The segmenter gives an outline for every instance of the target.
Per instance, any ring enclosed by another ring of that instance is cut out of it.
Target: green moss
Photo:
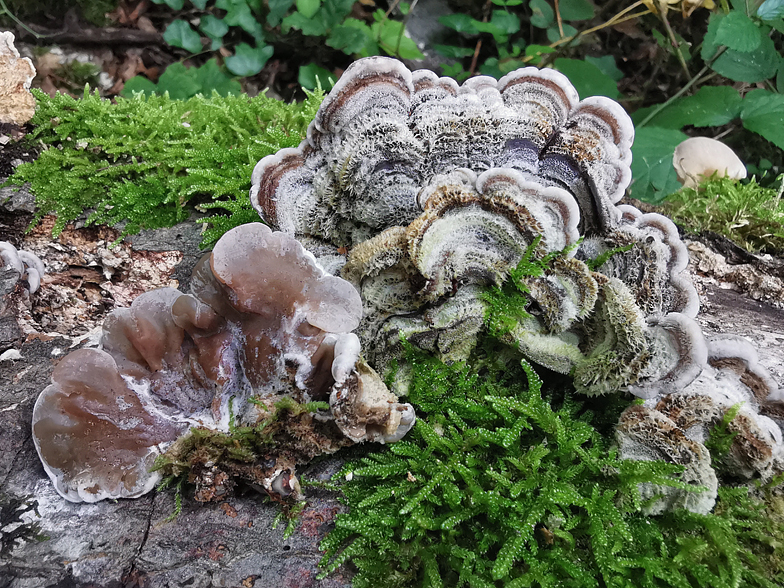
[[[292,147],[299,144],[323,97],[321,93],[312,93],[304,103],[289,105],[267,97],[227,96],[196,97],[182,101],[171,100],[166,96],[136,96],[131,99],[118,98],[115,103],[86,92],[81,101],[59,93],[53,98],[34,90],[38,104],[31,138],[44,148],[36,161],[18,167],[8,182],[19,185],[29,182],[36,197],[37,219],[49,213],[56,213],[55,234],[87,211],[88,223],[123,224],[123,234],[132,234],[140,230],[171,226],[188,218],[191,211],[186,205],[201,202],[203,208],[217,211],[204,237],[206,245],[214,242],[227,230],[242,223],[259,220],[248,201],[251,172],[258,160],[285,147]]]
[[[341,487],[349,512],[337,517],[335,530],[323,541],[325,575],[349,560],[357,568],[353,586],[468,586],[473,587],[572,586],[711,586],[777,586],[781,569],[770,566],[783,532],[772,529],[763,503],[745,488],[721,488],[715,514],[701,515],[680,511],[656,518],[643,517],[637,486],[641,481],[678,486],[679,467],[662,463],[620,460],[612,446],[612,425],[627,403],[617,398],[577,402],[569,391],[543,390],[541,380],[526,363],[515,365],[499,358],[509,355],[487,345],[469,364],[446,365],[407,344],[407,360],[413,365],[414,377],[409,398],[420,417],[409,437],[383,451],[348,463],[338,477],[351,479]]]
[[[727,178],[713,178],[705,181],[696,189],[684,189],[671,195],[664,204],[664,212],[688,230],[696,232],[707,230],[723,234],[748,250],[775,253],[784,251],[784,203],[782,199],[784,183],[778,190],[759,186],[755,178],[744,184]]]

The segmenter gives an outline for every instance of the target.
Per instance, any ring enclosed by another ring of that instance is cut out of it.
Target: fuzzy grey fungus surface
[[[361,300],[351,283],[325,273],[314,259],[296,240],[259,223],[251,223],[229,231],[195,267],[189,295],[167,287],[140,295],[129,308],[113,310],[103,325],[102,350],[83,349],[66,356],[54,371],[51,385],[40,394],[33,413],[33,437],[40,457],[58,492],[67,500],[93,502],[106,498],[137,497],[153,489],[161,474],[151,471],[155,458],[192,427],[227,432],[235,425],[254,425],[264,411],[258,408],[286,396],[299,403],[323,400],[331,407],[317,418],[298,422],[298,440],[306,436],[306,428],[313,427],[316,440],[324,439],[323,446],[303,448],[295,442],[271,450],[255,473],[255,481],[270,493],[289,495],[298,489],[293,466],[319,453],[330,452],[348,443],[366,441],[391,442],[400,439],[414,424],[413,408],[397,402],[374,371],[361,361],[358,338],[350,332],[360,324]]]
[[[484,287],[501,284],[527,253],[538,259],[563,251],[543,277],[528,278],[529,312],[505,337],[527,359],[554,371],[573,375],[576,390],[588,395],[628,392],[647,400],[645,406],[629,409],[616,430],[622,455],[636,459],[686,460],[692,481],[708,489],[696,500],[686,499],[683,491],[671,488],[654,511],[680,506],[707,513],[715,501],[716,486],[705,436],[736,403],[744,403],[732,422],[741,432],[731,454],[743,475],[768,477],[784,467],[784,449],[781,438],[782,396],[751,350],[722,340],[706,340],[698,323],[699,299],[687,272],[689,254],[671,220],[619,203],[629,184],[634,127],[622,107],[606,97],[580,99],[566,77],[551,69],[523,68],[497,80],[479,75],[461,84],[423,70],[411,72],[397,60],[373,56],[352,63],[326,98],[301,145],[267,157],[258,162],[252,177],[251,203],[268,224],[299,239],[334,272],[354,284],[362,296],[363,316],[357,331],[367,360],[381,373],[402,363],[401,337],[449,362],[468,358],[487,325]],[[658,404],[672,398],[702,397],[711,390],[710,410],[697,410],[686,424]],[[399,368],[392,382],[393,393],[406,393],[408,372]]]

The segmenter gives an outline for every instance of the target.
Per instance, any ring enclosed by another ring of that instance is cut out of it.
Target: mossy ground
[[[777,254],[784,252],[784,203],[781,196],[784,191],[784,176],[781,176],[778,187],[768,188],[760,186],[754,177],[747,182],[739,182],[725,178],[713,178],[705,180],[698,188],[683,189],[669,196],[664,203],[664,212],[688,230],[698,232],[706,230],[723,234],[750,251]]]
[[[637,484],[646,481],[678,485],[677,468],[660,463],[620,461],[612,446],[612,428],[627,401],[619,397],[587,401],[576,397],[565,381],[544,385],[531,368],[489,341],[468,364],[445,365],[410,348],[408,358],[415,369],[411,397],[421,419],[407,440],[347,464],[343,474],[354,477],[340,488],[351,511],[337,518],[336,529],[324,542],[326,571],[350,560],[357,569],[355,586],[677,586],[681,587],[778,586],[784,584],[784,506],[779,479],[766,486],[722,486],[714,513],[707,515],[678,512],[655,518],[641,516]],[[287,105],[262,97],[200,97],[177,102],[164,97],[118,99],[116,104],[86,93],[83,100],[37,94],[39,106],[31,136],[44,150],[36,162],[18,167],[12,182],[31,182],[40,215],[57,213],[56,231],[88,211],[90,222],[124,223],[124,232],[171,225],[189,216],[188,203],[229,212],[209,219],[208,244],[231,227],[259,218],[246,202],[252,168],[262,156],[299,143],[323,96],[316,94],[300,105]],[[694,228],[720,228],[731,218],[753,248],[779,247],[780,229],[762,229],[758,222],[779,222],[780,194],[749,184],[740,187],[719,182],[712,187],[674,197],[671,212]],[[222,438],[208,445],[244,455],[247,447]],[[508,308],[524,312],[517,299]]]

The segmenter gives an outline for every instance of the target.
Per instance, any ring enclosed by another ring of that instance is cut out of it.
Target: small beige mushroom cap
[[[718,177],[729,177],[737,180],[745,178],[747,174],[745,166],[732,149],[719,141],[708,137],[694,137],[684,141],[676,147],[673,158],[673,164],[677,174],[678,181],[686,187],[695,188],[703,178],[711,177],[715,172]]]

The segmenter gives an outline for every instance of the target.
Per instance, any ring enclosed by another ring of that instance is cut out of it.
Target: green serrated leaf
[[[268,4],[269,12],[266,19],[268,24],[274,27],[279,25],[285,15],[294,3],[294,0],[268,0]]]
[[[759,7],[757,11],[757,16],[764,20],[772,20],[784,17],[784,0],[765,0]]]
[[[475,27],[476,20],[465,14],[456,13],[439,17],[438,22],[443,25],[460,33],[471,35],[479,34],[479,30]]]
[[[784,95],[761,89],[755,89],[748,93],[743,100],[740,116],[744,127],[760,135],[780,148],[784,149],[784,135],[781,130],[784,126]]]
[[[309,19],[313,17],[318,11],[321,5],[321,0],[295,0],[297,11],[301,13],[304,17]]]
[[[587,0],[560,0],[559,5],[559,9],[561,16],[564,21],[577,21],[588,20],[594,17],[595,13],[593,5]]]
[[[439,54],[445,57],[453,59],[458,59],[473,55],[475,50],[471,48],[455,46],[435,44],[433,47]]]
[[[668,195],[678,190],[681,186],[677,179],[676,173],[672,163],[673,153],[678,144],[688,138],[686,134],[676,130],[645,126],[636,130],[635,139],[632,149],[632,175],[634,179],[630,188],[632,197],[646,202],[655,203],[661,202]]]
[[[698,127],[719,126],[729,123],[740,115],[741,107],[741,98],[737,90],[729,86],[704,86],[692,96],[675,100],[666,108],[657,114],[648,124],[655,127],[674,129],[680,129],[688,124]],[[637,110],[632,116],[634,123],[640,123],[654,107]]]
[[[300,66],[298,74],[298,83],[304,88],[311,90],[316,89],[319,85],[323,90],[328,91],[333,87],[337,78],[332,72],[312,62],[311,64]]]
[[[192,29],[190,24],[185,21],[180,19],[176,19],[169,24],[163,35],[164,40],[169,44],[176,47],[182,48],[192,53],[199,53],[202,49],[201,39],[198,33]]]
[[[607,96],[611,98],[616,98],[620,96],[616,82],[604,73],[595,65],[582,60],[572,59],[560,58],[555,60],[553,67],[565,74],[570,80],[579,94],[581,99],[591,96],[598,95]]]
[[[212,39],[220,39],[228,33],[229,27],[224,21],[212,15],[205,15],[201,20],[199,28],[203,33]]]
[[[719,45],[724,45],[736,51],[746,53],[756,50],[761,45],[761,36],[759,26],[746,15],[737,11],[732,11],[721,20],[717,28],[714,42]]]
[[[246,43],[240,43],[235,50],[235,54],[225,59],[226,66],[230,72],[238,76],[243,77],[251,76],[259,73],[272,55],[274,50],[272,46],[252,47]]]
[[[206,6],[208,0],[191,0],[191,3],[197,8],[201,10],[204,10]]]
[[[607,55],[600,57],[585,56],[585,61],[594,65],[603,73],[615,81],[618,82],[623,79],[624,75],[622,71],[617,67],[615,59],[612,55]]]
[[[545,29],[551,25],[554,21],[555,15],[553,10],[549,3],[545,0],[530,0],[529,6],[532,12],[532,15],[530,21],[532,26]]]
[[[368,26],[367,33],[361,29],[351,26],[341,25],[333,28],[326,42],[327,45],[336,49],[340,50],[349,55],[362,51],[366,46],[370,30]]]
[[[754,83],[766,80],[776,75],[780,65],[781,57],[777,51],[772,39],[768,35],[768,27],[763,27],[760,31],[760,44],[758,48],[749,52],[742,52],[729,48],[716,58],[712,65],[712,69],[721,75],[736,81]],[[707,32],[704,38],[701,54],[702,59],[707,62],[714,58],[721,47],[716,41],[717,34],[719,27],[726,16],[722,14],[712,14],[709,23]]]
[[[327,34],[327,29],[322,20],[314,18],[311,19],[307,18],[299,12],[295,12],[283,19],[282,24],[286,33],[286,27],[300,30],[304,35],[311,36],[323,36]]]

